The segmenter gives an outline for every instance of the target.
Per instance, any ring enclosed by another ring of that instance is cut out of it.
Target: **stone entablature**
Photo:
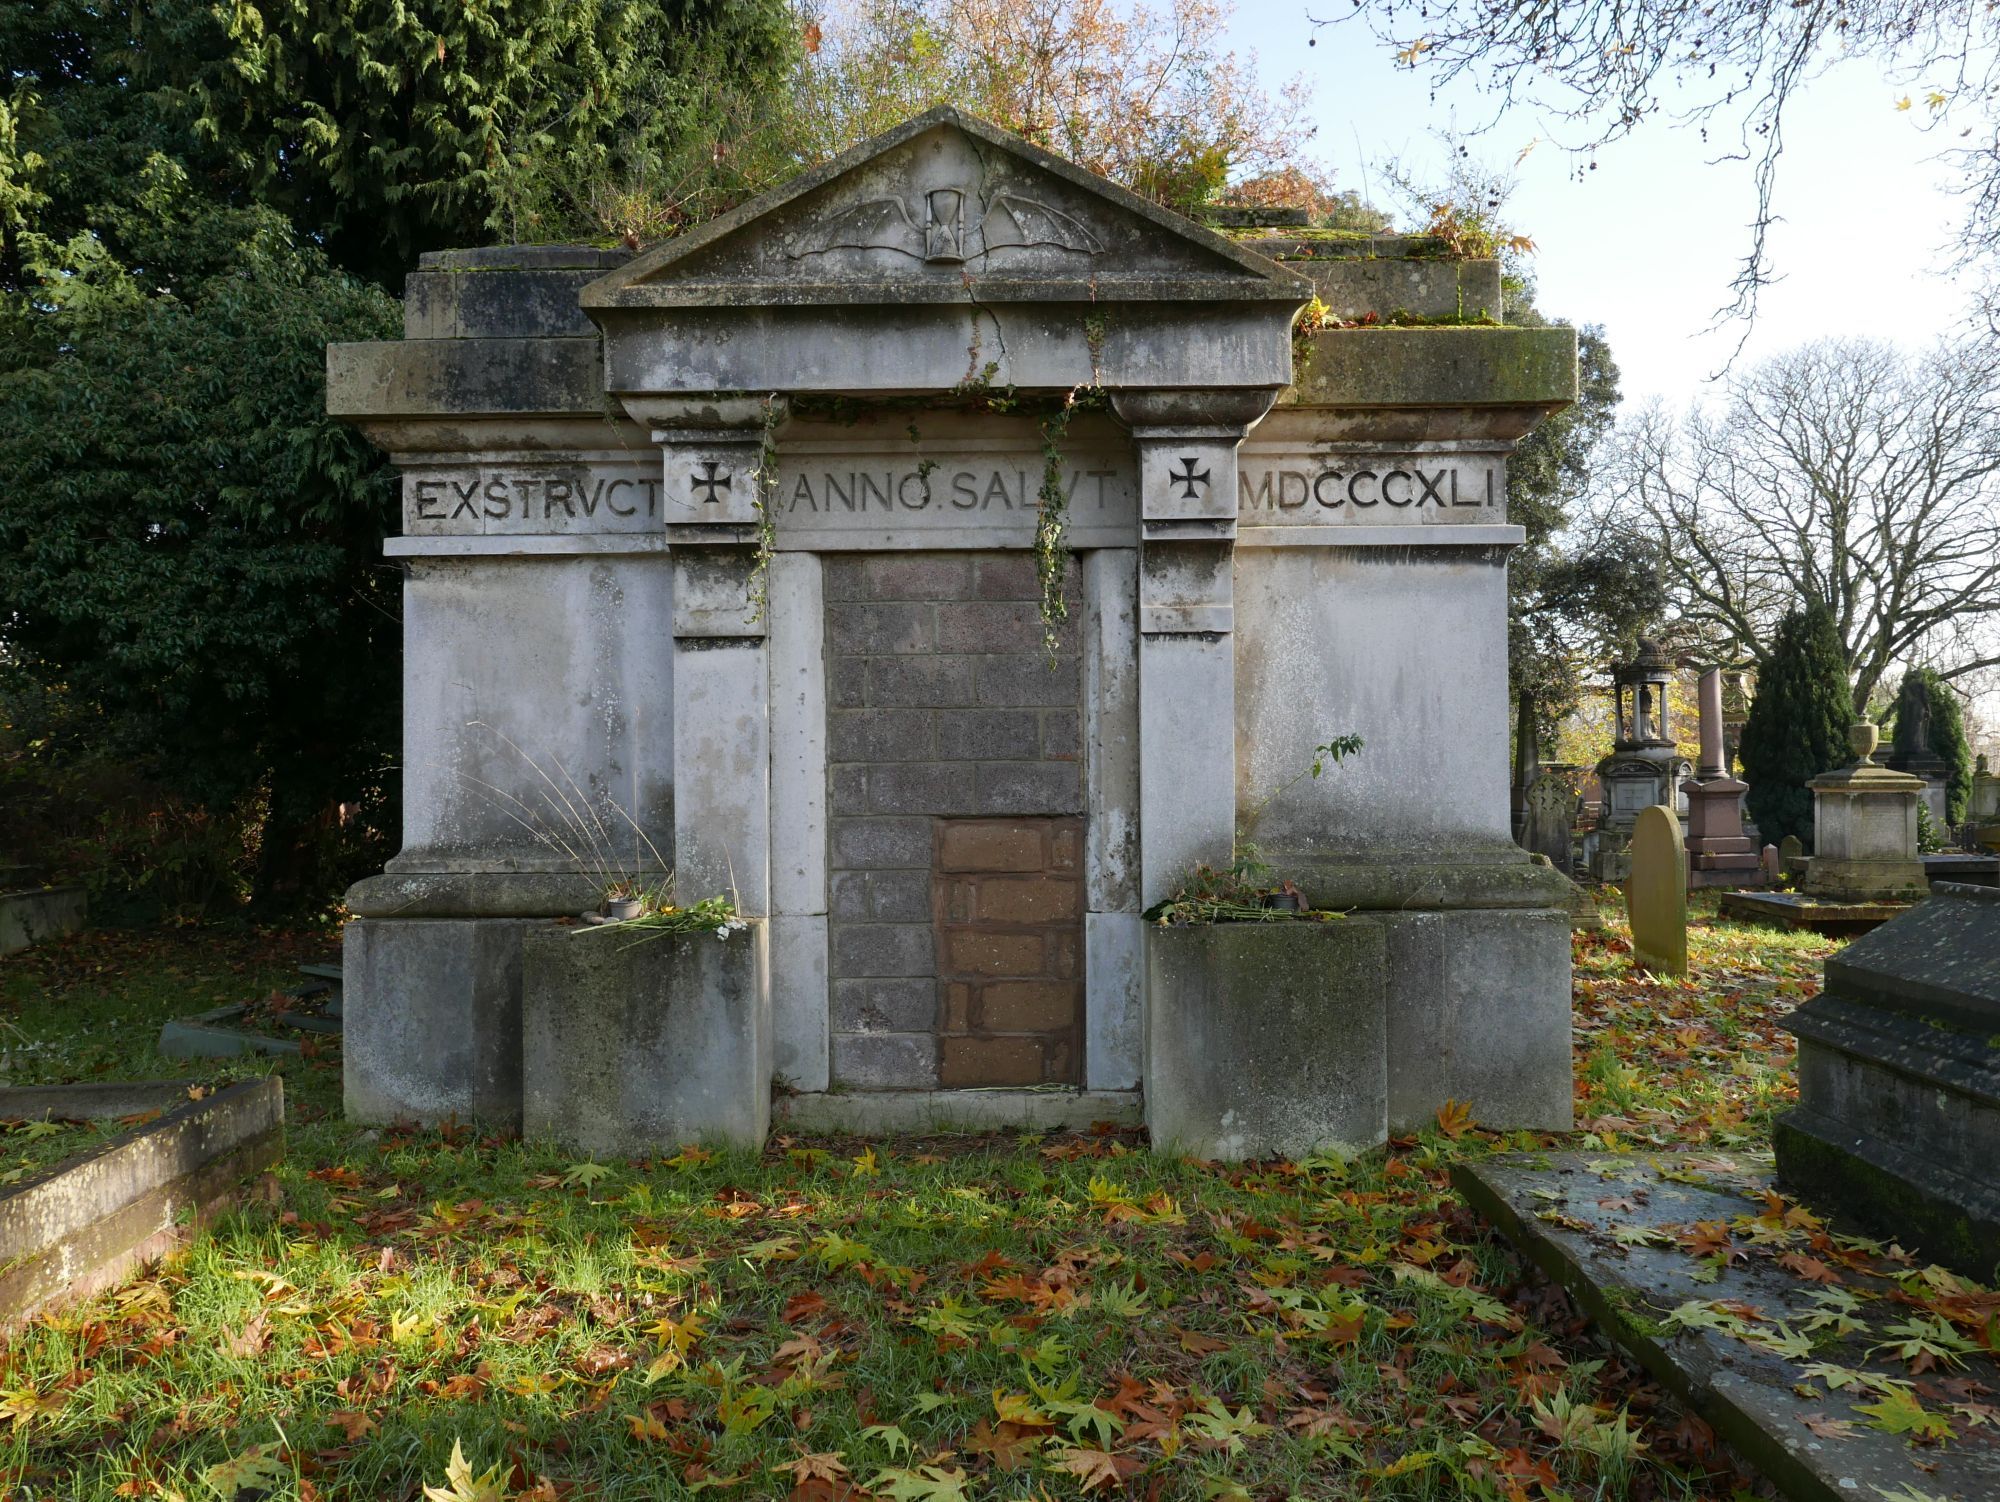
[[[1021,807],[1020,818],[1078,820],[1081,906],[1048,921],[1080,924],[1081,1022],[1010,1023],[1005,1036],[1036,1041],[1043,1076],[1111,1092],[1145,1085],[1148,938],[1139,914],[1196,863],[1227,864],[1238,823],[1256,812],[1258,843],[1324,904],[1382,914],[1388,1124],[1415,1125],[1452,1097],[1498,1126],[1568,1121],[1567,912],[1558,884],[1511,841],[1506,812],[1506,554],[1522,534],[1506,520],[1505,455],[1541,415],[1574,397],[1574,336],[1568,329],[1382,328],[1312,335],[1294,381],[1292,318],[1314,283],[1000,132],[947,110],[933,112],[652,253],[506,249],[429,258],[414,279],[405,340],[329,350],[329,410],[361,425],[403,469],[404,531],[384,549],[407,566],[405,846],[386,874],[354,889],[366,975],[350,997],[350,1107],[365,1115],[495,1114],[507,1064],[481,1041],[476,1083],[410,1073],[435,1027],[503,1041],[519,1003],[518,926],[593,905],[593,878],[518,826],[544,781],[639,826],[640,864],[673,867],[686,897],[727,889],[769,932],[750,1027],[776,1075],[810,1095],[830,1086],[834,995],[831,824],[844,815],[829,727],[839,713],[836,563],[918,555],[977,562],[1033,547],[1051,411],[1080,389],[1108,399],[1065,426],[1056,467],[1067,500],[1082,807]],[[1296,781],[1317,743],[1349,731],[1368,744],[1335,778]],[[482,961],[462,976],[436,963],[440,927],[459,924]],[[978,677],[934,686],[938,713],[978,708]],[[913,819],[981,814],[974,803],[931,794]],[[930,602],[940,633],[976,604],[949,594]],[[1048,998],[1065,975],[1053,964],[1021,980]],[[939,1039],[993,1034],[942,1015]],[[371,1078],[355,1060],[396,1060],[395,1079]],[[415,952],[398,990],[398,933]]]

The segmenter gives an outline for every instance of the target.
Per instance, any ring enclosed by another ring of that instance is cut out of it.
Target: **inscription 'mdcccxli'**
[[[1039,508],[1040,471],[1023,468],[955,469],[920,465],[906,469],[855,470],[802,472],[789,482],[780,481],[779,490],[788,513],[860,513],[870,511],[948,512],[1031,511]],[[1112,483],[1121,477],[1117,469],[1070,470],[1066,479],[1065,498],[1070,504],[1108,508],[1116,498]]]
[[[600,513],[621,518],[657,515],[660,479],[640,477],[484,472],[471,478],[413,478],[408,482],[416,519],[430,521],[484,520],[488,521],[572,519],[592,519]]]
[[[1382,468],[1365,464],[1349,469],[1323,467],[1315,472],[1301,469],[1267,469],[1254,481],[1247,468],[1239,472],[1239,510],[1300,510],[1312,504],[1325,509],[1389,507],[1416,510],[1430,505],[1441,509],[1492,508],[1500,503],[1494,468],[1488,467],[1461,482],[1461,471],[1455,467],[1427,469],[1417,465]]]

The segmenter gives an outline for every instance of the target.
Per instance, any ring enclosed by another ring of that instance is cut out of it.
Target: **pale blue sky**
[[[1745,250],[1754,202],[1749,163],[1710,163],[1713,152],[1693,132],[1651,122],[1630,139],[1598,154],[1596,171],[1577,174],[1578,161],[1546,141],[1522,162],[1508,216],[1538,243],[1539,304],[1549,314],[1605,324],[1629,400],[1655,395],[1683,405],[1729,355],[1741,328],[1704,335]],[[1894,103],[1910,90],[1863,61],[1838,64],[1794,101],[1777,192],[1777,209],[1786,221],[1772,230],[1773,259],[1786,280],[1767,291],[1745,354],[1751,358],[1833,332],[1922,342],[1967,318],[1967,297],[1942,271],[1956,208],[1949,169],[1933,159],[1947,140],[1914,128],[1923,108],[1899,114]],[[1318,154],[1336,169],[1342,186],[1362,187],[1365,169],[1393,157],[1441,162],[1431,129],[1452,124],[1453,103],[1461,126],[1490,119],[1492,104],[1466,88],[1433,105],[1428,75],[1405,68],[1359,24],[1324,27],[1310,50],[1306,7],[1295,0],[1243,0],[1229,34],[1234,48],[1257,52],[1261,74],[1274,85],[1298,72],[1314,87]],[[1518,107],[1474,145],[1489,162],[1505,166],[1528,143],[1562,128]]]

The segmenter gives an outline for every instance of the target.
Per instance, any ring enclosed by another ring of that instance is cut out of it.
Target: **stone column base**
[[[1172,928],[1150,925],[1147,932],[1148,1011],[1145,1094],[1146,1120],[1155,1149],[1229,1161],[1271,1157],[1299,1158],[1324,1150],[1351,1156],[1382,1146],[1388,1135],[1388,1022],[1385,1001],[1385,937],[1379,925],[1335,919],[1327,922],[1222,923]]]
[[[524,932],[551,926],[542,920],[503,918],[359,918],[345,929],[343,970],[343,1078],[346,1116],[362,1124],[471,1122],[502,1132],[521,1128],[521,945]]]
[[[529,1138],[552,1139],[594,1156],[640,1156],[702,1141],[760,1148],[770,1125],[771,1061],[768,924],[753,920],[746,931],[722,938],[707,934],[673,937],[637,930],[588,931],[549,926],[522,936],[523,1131]]]
[[[1810,860],[1802,890],[1808,895],[1838,902],[1918,900],[1929,894],[1929,883],[1920,861],[1912,859],[1845,859],[1816,855]]]

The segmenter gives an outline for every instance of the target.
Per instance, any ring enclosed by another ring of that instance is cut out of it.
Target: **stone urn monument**
[[[1864,719],[1851,726],[1848,739],[1858,759],[1848,767],[1811,779],[1815,811],[1815,848],[1803,889],[1808,896],[1830,901],[1853,902],[1912,900],[1925,896],[1929,887],[1918,853],[1918,802],[1925,790],[1924,778],[1883,768],[1872,759],[1880,738],[1879,727]]]

